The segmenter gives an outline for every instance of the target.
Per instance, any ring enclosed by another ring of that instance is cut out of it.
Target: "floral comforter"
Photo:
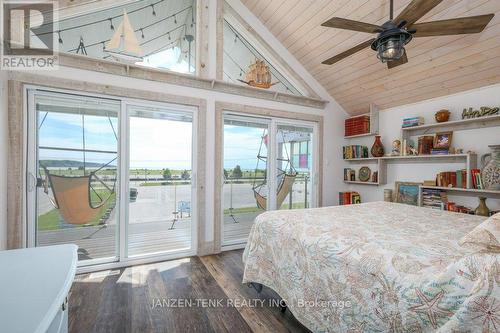
[[[260,283],[273,289],[283,298],[296,318],[314,332],[500,332],[500,253],[494,251],[471,249],[459,245],[459,240],[487,218],[385,202],[375,202],[366,204],[312,209],[267,212],[257,217],[243,255],[245,266],[243,282]]]

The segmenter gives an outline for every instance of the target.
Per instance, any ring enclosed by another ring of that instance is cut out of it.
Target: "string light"
[[[105,42],[102,42],[102,51],[105,51]]]
[[[140,28],[142,40],[143,39],[145,38],[143,30],[143,28]]]
[[[58,33],[58,40],[60,44],[63,44],[63,41],[59,30]]]
[[[168,34],[168,40],[171,40],[171,36],[169,31]]]
[[[155,16],[156,16],[155,7],[154,9],[154,4],[151,5],[152,9],[152,15]]]
[[[113,23],[112,18],[109,18],[110,24],[110,29],[113,30],[115,29]]]
[[[234,43],[237,43],[238,39],[238,35],[236,34],[235,33]]]
[[[191,27],[192,29],[194,25],[194,6],[192,6],[191,12],[192,16]]]
[[[174,23],[177,24],[176,14],[175,16],[174,14]]]

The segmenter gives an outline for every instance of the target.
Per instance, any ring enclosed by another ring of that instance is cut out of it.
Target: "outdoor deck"
[[[142,254],[177,250],[189,248],[191,244],[191,218],[183,218],[176,222],[174,229],[169,230],[173,220],[168,220],[160,222],[134,223],[129,225],[129,232],[128,247],[130,256]],[[117,230],[116,225],[102,226],[74,227],[49,231],[39,231],[38,236],[38,245],[42,246],[49,245],[73,243],[79,247],[78,253],[79,260],[114,257],[116,252],[117,244]],[[234,222],[229,216],[225,216],[224,227],[224,239],[228,241],[241,239],[245,239],[249,233],[255,216],[247,214],[240,214],[237,218],[238,223]]]

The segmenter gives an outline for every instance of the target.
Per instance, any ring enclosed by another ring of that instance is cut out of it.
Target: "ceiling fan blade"
[[[406,25],[410,26],[443,1],[444,0],[414,0],[393,20],[397,24],[403,21],[406,21]]]
[[[493,14],[487,14],[478,16],[458,18],[452,19],[428,22],[414,24],[410,27],[417,30],[413,37],[424,37],[435,36],[454,35],[478,33],[484,30],[485,28],[495,15]]]
[[[322,64],[331,65],[351,55],[364,49],[372,44],[372,42],[376,39],[371,39],[354,47],[339,54],[322,62]]]
[[[380,26],[368,23],[341,18],[337,17],[334,17],[329,20],[323,23],[322,26],[341,29],[356,31],[369,33],[373,33],[380,32],[383,30]]]
[[[407,54],[406,53],[406,49],[403,55],[400,59],[395,61],[391,61],[387,62],[388,69],[391,69],[400,65],[402,65],[408,62]]]

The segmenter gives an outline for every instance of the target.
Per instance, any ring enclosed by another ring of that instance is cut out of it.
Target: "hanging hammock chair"
[[[116,157],[98,168],[86,174],[85,124],[84,119],[84,114],[82,114],[83,150],[83,170],[84,176],[64,176],[52,174],[46,166],[39,165],[44,170],[45,178],[41,181],[45,194],[49,195],[49,187],[51,188],[53,197],[48,196],[52,204],[59,212],[66,223],[77,225],[83,225],[92,223],[101,215],[104,220],[101,224],[109,217],[109,213],[103,214],[102,209],[114,195],[115,191],[117,176],[113,177],[112,185],[108,185],[97,173],[110,165],[117,159]],[[104,190],[99,193],[92,183],[96,183],[101,184]],[[108,119],[116,140],[117,134],[108,114]],[[108,209],[109,212],[114,208],[115,202],[113,202]],[[48,113],[48,111],[43,118],[39,128],[42,126]],[[105,197],[103,191],[108,194]],[[73,150],[68,148],[62,150]],[[98,201],[97,205],[92,203]],[[91,200],[93,196],[96,200]]]
[[[277,207],[279,208],[292,190],[297,174],[290,160],[286,146],[283,146],[287,158],[278,158],[278,162],[286,162],[285,169],[278,168],[278,174],[279,184],[277,189],[276,200]],[[267,156],[261,155],[263,144],[267,144],[267,140],[266,129],[264,132],[261,138],[261,142],[257,158],[257,163],[254,174],[253,192],[258,208],[265,210],[267,209],[267,198],[261,193],[263,188],[266,184],[265,180],[260,183],[257,183],[257,173],[259,169],[259,162],[267,163]],[[281,133],[283,141],[284,143],[284,135]]]
[[[92,223],[102,212],[102,208],[110,199],[115,192],[116,176],[111,188],[95,173],[113,162],[114,160],[87,175],[75,177],[67,176],[62,176],[51,174],[47,168],[43,167],[46,176],[45,185],[45,193],[48,194],[48,189],[49,183],[54,197],[50,199],[55,208],[58,209],[60,214],[67,223],[77,225],[82,225]],[[103,198],[94,188],[92,184],[92,180],[97,180],[109,193],[108,197]],[[98,205],[93,205],[91,197],[93,193],[99,200]]]

